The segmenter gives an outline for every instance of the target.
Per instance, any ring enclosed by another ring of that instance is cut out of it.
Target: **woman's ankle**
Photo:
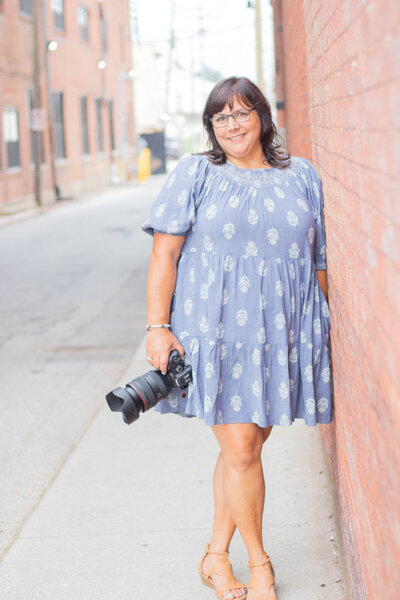
[[[229,547],[231,539],[227,540],[227,538],[212,537],[209,543],[209,547],[210,551],[215,552],[229,552]]]
[[[249,552],[249,557],[248,562],[253,564],[254,563],[258,564],[263,562],[267,559],[268,555],[264,549],[263,548],[259,548],[259,549]]]

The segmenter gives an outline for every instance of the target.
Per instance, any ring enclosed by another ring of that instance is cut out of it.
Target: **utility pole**
[[[257,67],[257,79],[258,87],[264,92],[263,68],[262,53],[262,35],[261,12],[261,0],[255,0],[255,16],[256,38],[256,45]]]
[[[198,32],[199,42],[199,62],[200,66],[199,70],[200,82],[200,92],[201,104],[204,104],[205,100],[204,85],[205,70],[204,49],[204,36],[206,32],[204,25],[204,11],[203,7],[199,7],[199,28]]]
[[[60,193],[60,189],[57,183],[57,175],[55,163],[55,150],[56,146],[55,137],[54,114],[51,91],[48,44],[47,35],[46,3],[46,0],[42,0],[42,21],[44,44],[45,70],[46,84],[47,106],[48,131],[49,135],[50,157],[50,163],[51,175],[55,199],[57,201],[61,200]],[[34,0],[32,4],[36,4],[36,0]]]
[[[173,66],[173,54],[175,46],[175,0],[171,0],[171,13],[170,30],[169,47],[167,67],[166,75],[165,90],[165,96],[164,111],[167,116],[169,113],[169,92],[171,73]]]
[[[256,42],[256,52],[257,74],[257,84],[260,89],[264,92],[263,68],[262,51],[262,30],[261,7],[261,0],[248,0],[247,4],[248,8],[255,8],[255,20]]]
[[[33,138],[34,164],[34,188],[35,200],[38,206],[42,205],[41,190],[41,175],[40,171],[42,152],[42,139],[41,132],[33,129],[32,118],[32,109],[41,109],[40,78],[40,53],[39,30],[39,0],[33,0],[32,5],[33,42],[33,90],[32,105],[30,113],[30,127]]]

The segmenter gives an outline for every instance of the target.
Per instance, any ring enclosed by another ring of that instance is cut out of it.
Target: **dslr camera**
[[[106,400],[111,411],[117,412],[121,412],[125,423],[130,424],[139,418],[141,412],[146,412],[169,394],[170,390],[175,387],[181,390],[185,390],[192,380],[192,369],[191,365],[186,363],[177,350],[173,350],[170,354],[167,367],[167,372],[164,376],[160,370],[153,369],[129,382],[124,388],[118,387],[113,390],[106,395]],[[180,394],[182,398],[187,397],[184,391]]]

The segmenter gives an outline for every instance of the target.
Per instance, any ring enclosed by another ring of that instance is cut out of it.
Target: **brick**
[[[381,597],[383,580],[386,600],[397,600],[400,581],[398,566],[400,562],[400,456],[399,441],[400,419],[399,393],[400,383],[400,201],[398,166],[400,162],[399,110],[400,84],[400,13],[394,0],[372,1],[365,3],[342,0],[295,2],[283,0],[281,6],[283,29],[282,70],[277,79],[284,72],[286,84],[286,110],[283,114],[289,151],[310,159],[322,177],[324,193],[333,374],[336,420],[321,430],[331,475],[348,568],[350,595],[356,600]],[[273,0],[274,14],[277,9],[277,1]]]
[[[57,178],[61,188],[83,190],[87,184],[97,186],[108,181],[111,162],[109,122],[106,105],[102,106],[102,118],[104,145],[104,153],[98,153],[96,141],[96,126],[95,99],[104,95],[106,100],[112,100],[114,107],[114,134],[116,145],[114,160],[121,160],[119,149],[122,138],[120,109],[122,90],[126,100],[126,113],[132,115],[133,92],[131,83],[124,82],[118,83],[119,72],[127,73],[132,66],[129,27],[129,0],[104,0],[102,4],[107,26],[108,49],[106,57],[107,68],[101,73],[96,65],[102,55],[100,34],[99,5],[98,0],[86,0],[84,4],[89,9],[89,43],[82,41],[77,19],[78,0],[65,3],[65,33],[54,28],[54,16],[47,1],[47,13],[48,39],[58,41],[58,50],[49,53],[51,87],[64,93],[65,130],[67,153],[67,163],[57,166]],[[6,150],[4,142],[0,140],[0,154],[2,162],[0,173],[0,203],[33,196],[33,176],[27,101],[27,87],[32,84],[32,19],[21,15],[18,10],[18,2],[6,2],[0,16],[0,116],[8,103],[19,107],[21,170],[17,173],[7,173],[5,164]],[[90,158],[83,157],[80,107],[79,100],[80,94],[88,97],[88,118]],[[43,191],[49,191],[52,187],[50,164],[49,131],[44,132],[46,170],[42,174]],[[134,134],[130,115],[128,169],[135,163]],[[47,110],[47,100],[44,71],[42,70],[41,85],[42,104]],[[44,64],[44,40],[40,39],[42,54],[41,58],[42,68]],[[123,45],[125,50],[122,58],[120,49]]]

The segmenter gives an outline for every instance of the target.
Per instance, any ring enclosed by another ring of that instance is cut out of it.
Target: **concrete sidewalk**
[[[156,600],[215,599],[214,592],[200,584],[197,567],[205,545],[210,536],[213,513],[212,494],[212,473],[219,449],[211,430],[199,419],[184,419],[175,415],[160,415],[151,411],[129,426],[123,423],[121,414],[111,413],[104,402],[104,406],[29,519],[0,566],[0,591],[3,600]],[[266,485],[266,500],[263,529],[266,549],[275,567],[279,600],[343,600],[345,596],[342,567],[339,555],[331,495],[318,429],[305,426],[303,421],[298,420],[290,428],[275,427],[264,447],[263,457]],[[247,555],[241,537],[236,532],[231,547],[231,556],[236,576],[248,583]],[[143,341],[134,360],[120,384],[148,370]]]

